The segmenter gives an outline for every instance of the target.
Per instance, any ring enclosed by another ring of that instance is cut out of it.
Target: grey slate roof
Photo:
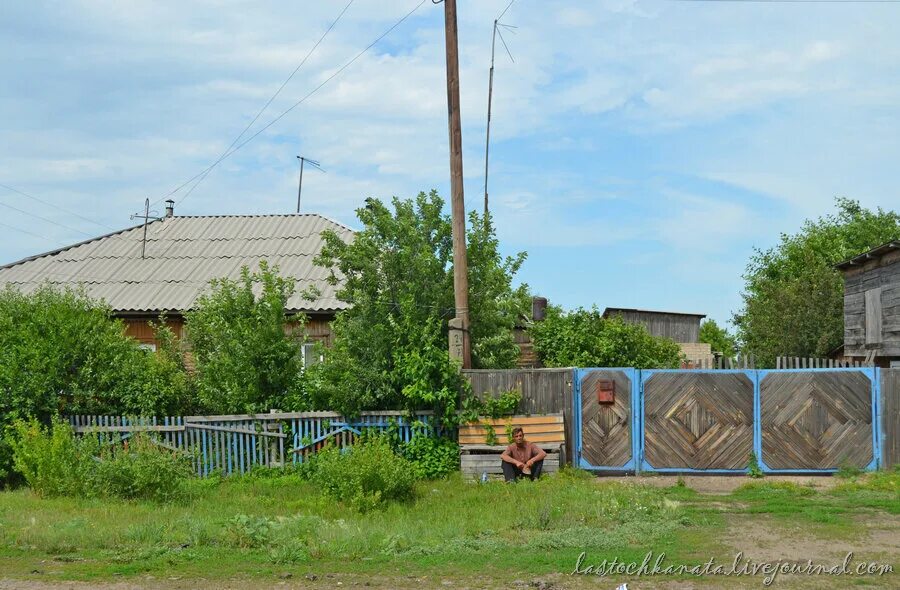
[[[117,312],[188,311],[213,278],[237,278],[243,265],[255,270],[262,259],[279,268],[281,275],[295,278],[296,289],[287,306],[290,311],[324,312],[344,309],[348,306],[335,297],[336,288],[326,282],[328,271],[312,264],[323,243],[319,233],[329,228],[346,240],[352,239],[352,230],[317,214],[295,215],[229,216],[176,216],[147,224],[146,258],[141,259],[142,226],[134,227],[0,267],[0,287],[9,284],[24,292],[30,292],[46,281],[61,286],[83,285],[90,297],[104,300]],[[310,302],[297,294],[313,284],[322,292],[318,300]]]

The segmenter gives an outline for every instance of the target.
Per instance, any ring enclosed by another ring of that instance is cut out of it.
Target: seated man
[[[544,450],[532,443],[525,441],[524,432],[521,427],[515,427],[512,432],[514,443],[508,446],[506,450],[501,454],[501,462],[505,480],[513,483],[518,477],[527,476],[532,480],[539,478],[542,470],[543,461],[547,454]]]

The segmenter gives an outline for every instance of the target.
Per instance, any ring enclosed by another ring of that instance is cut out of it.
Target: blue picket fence
[[[125,441],[137,432],[148,432],[156,444],[191,457],[196,473],[203,478],[217,471],[224,474],[245,473],[256,465],[273,467],[302,462],[328,444],[344,447],[350,445],[364,430],[393,431],[404,443],[412,439],[417,423],[430,427],[433,423],[433,413],[421,412],[412,416],[398,411],[363,412],[358,418],[349,420],[334,412],[304,412],[234,415],[169,417],[146,417],[75,415],[66,417],[77,434],[98,436],[103,444]]]

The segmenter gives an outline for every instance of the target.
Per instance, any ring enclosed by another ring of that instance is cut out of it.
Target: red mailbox
[[[610,404],[615,402],[615,382],[612,380],[598,380],[595,387],[597,402],[603,404]]]

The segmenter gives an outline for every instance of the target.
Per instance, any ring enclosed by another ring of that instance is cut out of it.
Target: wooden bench
[[[475,423],[459,426],[458,442],[460,446],[460,468],[464,477],[480,478],[484,472],[493,477],[502,476],[502,471],[500,455],[511,443],[508,433],[515,427],[523,428],[526,441],[532,442],[548,453],[543,464],[542,473],[555,473],[565,461],[565,427],[563,414],[549,414],[547,415],[513,416],[497,419],[484,418]],[[491,441],[490,432],[492,428],[495,440]]]

